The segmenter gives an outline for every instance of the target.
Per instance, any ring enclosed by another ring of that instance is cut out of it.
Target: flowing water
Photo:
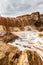
[[[20,38],[16,40],[14,41],[16,42],[11,43],[7,43],[9,44],[17,47],[21,50],[23,51],[24,49],[28,49],[36,51],[40,56],[43,61],[43,35],[41,38],[39,35],[40,33],[43,34],[43,32],[39,32],[31,31],[25,31],[23,32],[16,32],[15,34],[17,34]],[[14,35],[14,31],[13,33]]]

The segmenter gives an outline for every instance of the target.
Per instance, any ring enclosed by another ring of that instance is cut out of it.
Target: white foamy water
[[[40,56],[43,61],[43,36],[41,37],[39,37],[39,33],[43,34],[43,32],[39,32],[27,31],[28,32],[24,31],[26,32],[16,32],[16,33],[20,38],[16,40],[14,41],[16,42],[11,43],[7,43],[9,44],[17,47],[21,50],[24,51],[22,50],[28,49],[36,51]],[[13,32],[13,34],[14,34],[14,33]]]

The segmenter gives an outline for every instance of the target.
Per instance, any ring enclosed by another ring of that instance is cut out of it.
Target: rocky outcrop
[[[39,30],[39,31],[43,31],[43,15],[38,12],[33,12],[32,14],[28,15],[19,16],[15,18],[12,18],[10,17],[10,18],[8,17],[6,18],[6,17],[2,17],[0,16],[0,25],[3,25],[3,29],[7,31],[22,31],[23,30],[24,31],[24,30],[29,30],[30,29],[31,30],[31,28],[34,28],[32,30]],[[28,26],[27,28],[29,28],[29,29],[25,29],[27,25]],[[29,28],[30,25],[30,28]]]
[[[31,50],[27,49],[29,50],[26,49],[23,51],[18,48],[14,46],[8,45],[10,44],[5,44],[4,42],[0,41],[0,65],[43,65],[43,63],[41,62],[43,62],[40,57],[38,53],[36,51],[29,49]]]

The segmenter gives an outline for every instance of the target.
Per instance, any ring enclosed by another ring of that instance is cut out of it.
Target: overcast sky
[[[17,16],[25,14],[31,13],[35,11],[40,11],[38,12],[43,13],[43,0],[0,0],[0,15],[13,16]]]

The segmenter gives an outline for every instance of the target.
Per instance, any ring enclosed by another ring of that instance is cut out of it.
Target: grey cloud
[[[4,15],[8,16],[6,15],[11,16],[15,15],[13,16],[21,15],[33,12],[34,11],[38,11],[42,13],[43,13],[43,6],[42,8],[43,4],[43,0],[3,0],[5,1],[1,0],[0,1],[0,14],[3,15]],[[41,6],[40,7],[40,5],[41,5]]]

